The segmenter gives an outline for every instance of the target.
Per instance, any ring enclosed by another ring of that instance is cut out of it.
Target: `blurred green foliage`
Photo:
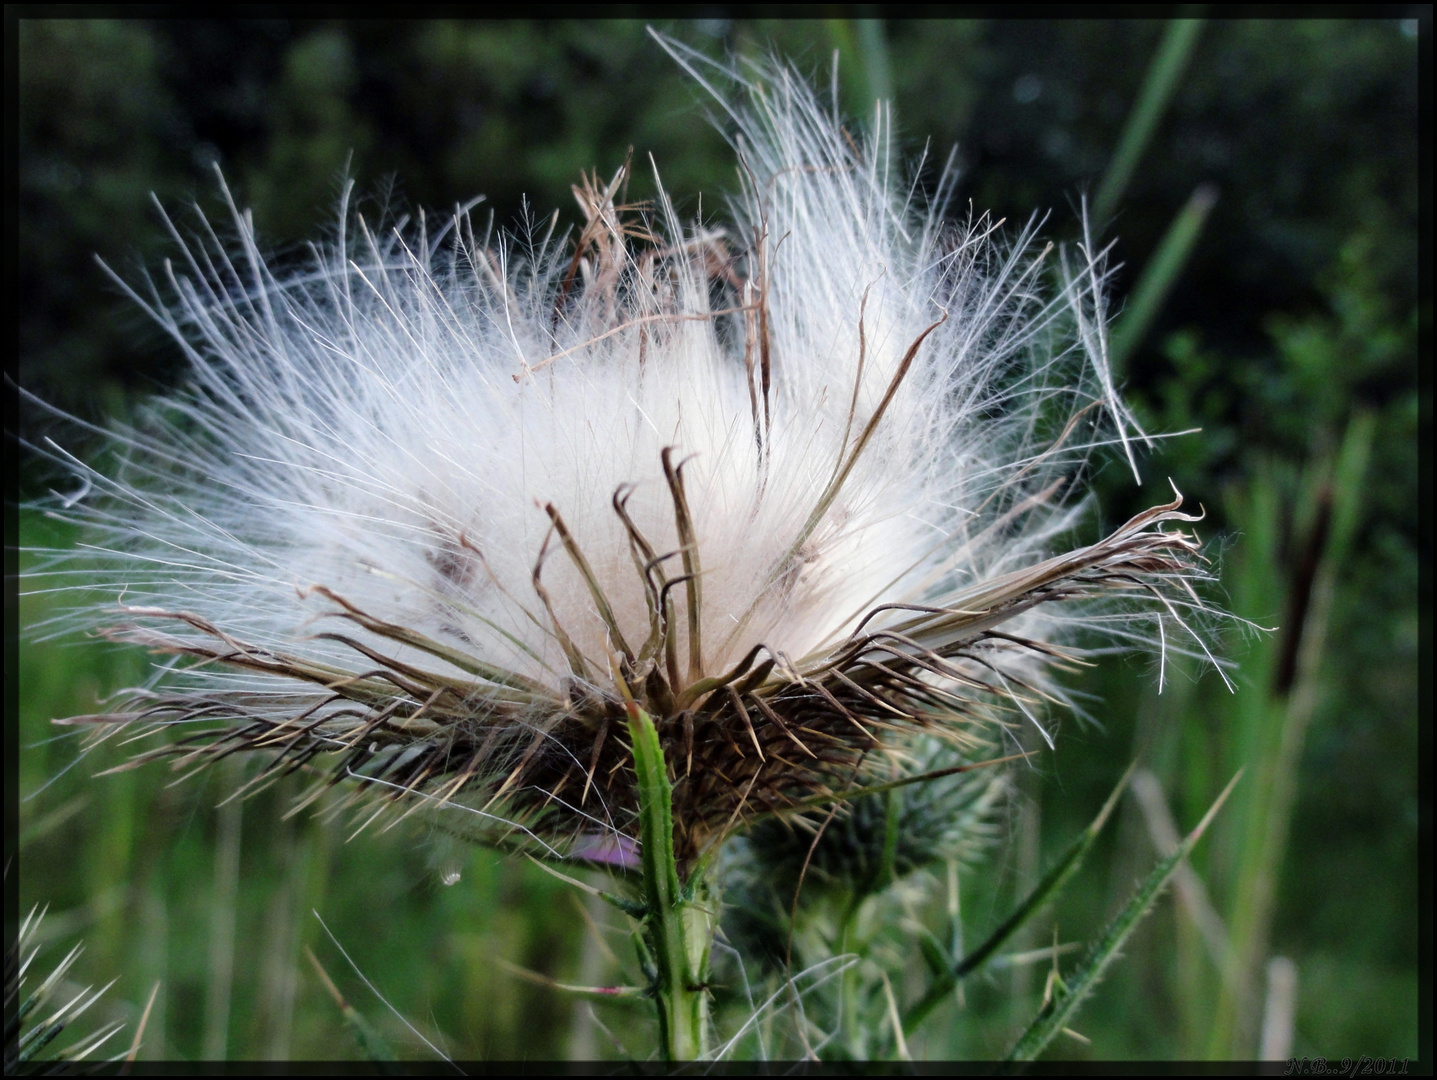
[[[1124,361],[1128,396],[1151,432],[1203,431],[1165,440],[1142,463],[1142,493],[1115,461],[1093,478],[1103,517],[1118,521],[1172,481],[1204,507],[1229,605],[1273,634],[1227,634],[1237,694],[1191,664],[1170,661],[1161,698],[1148,660],[1108,662],[1087,678],[1095,724],[1067,723],[1056,751],[1022,776],[1007,844],[961,882],[969,940],[981,940],[1093,815],[1131,756],[1161,779],[1180,829],[1193,825],[1237,767],[1271,760],[1301,695],[1312,704],[1300,733],[1270,918],[1253,932],[1299,970],[1295,1055],[1418,1054],[1418,918],[1418,823],[1431,817],[1417,790],[1418,626],[1430,624],[1430,595],[1417,570],[1431,555],[1417,515],[1418,442],[1430,431],[1430,384],[1418,385],[1418,349],[1430,347],[1430,297],[1418,287],[1418,49],[1430,49],[1430,13],[1404,20],[1224,20],[1208,23],[1103,235],[1117,237],[1112,292],[1117,313],[1177,215],[1204,183],[1219,194],[1165,302]],[[610,175],[633,147],[636,199],[655,194],[650,153],[683,214],[716,218],[736,178],[721,128],[694,119],[715,107],[634,21],[89,20],[20,17],[17,27],[19,384],[83,419],[124,418],[133,400],[182,376],[177,354],[94,265],[95,254],[132,282],[170,252],[149,193],[175,212],[187,198],[217,212],[216,164],[280,255],[325,232],[345,175],[357,178],[366,214],[452,207],[482,193],[501,227],[577,219],[569,188],[583,168]],[[283,784],[217,812],[234,779],[215,774],[171,786],[161,767],[90,779],[126,755],[116,747],[75,767],[75,735],[46,721],[94,709],[102,694],[145,678],[146,657],[65,637],[24,643],[10,738],[19,744],[19,900],[51,904],[46,935],[87,940],[86,979],[121,978],[108,1007],[133,1021],[156,980],[162,987],[142,1052],[147,1057],[363,1057],[302,949],[311,948],[351,1004],[403,1057],[432,1055],[370,991],[317,922],[314,909],[393,1008],[457,1057],[621,1056],[653,1045],[649,1011],[621,1003],[591,1007],[507,972],[495,958],[553,979],[594,985],[634,966],[620,932],[601,946],[574,891],[532,868],[407,827],[349,842],[344,826],[284,815],[295,789]],[[714,57],[789,56],[827,86],[838,50],[843,107],[862,122],[876,88],[892,83],[899,149],[930,189],[950,146],[957,145],[958,201],[1014,222],[1053,207],[1047,230],[1059,240],[1077,237],[1079,197],[1099,187],[1165,31],[1156,21],[773,21],[713,17],[664,27]],[[1165,902],[1077,1019],[1091,1045],[1061,1038],[1050,1053],[1100,1057],[1251,1056],[1253,1015],[1236,1015],[1186,907]],[[1157,859],[1137,806],[1128,803],[1026,947],[1091,940]],[[987,1057],[1003,1053],[1037,1009],[1041,964],[1000,969],[939,1009],[912,1046],[916,1054]],[[1249,775],[1193,864],[1229,927],[1255,918],[1241,889],[1281,784]],[[86,433],[27,406],[17,433],[90,453]],[[1334,471],[1355,419],[1370,426],[1370,460],[1346,496]],[[80,539],[26,510],[21,545],[62,548]],[[21,492],[40,495],[55,471],[33,455],[22,460]],[[58,609],[59,597],[22,597],[18,621],[31,627]],[[1317,612],[1325,644],[1315,670],[1296,664]],[[1346,506],[1352,520],[1340,552],[1320,523]],[[748,1007],[736,985],[721,998],[729,1020]],[[1313,606],[1320,581],[1331,581],[1330,604]]]

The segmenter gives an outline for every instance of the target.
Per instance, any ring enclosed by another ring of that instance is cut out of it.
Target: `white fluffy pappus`
[[[636,836],[624,703],[636,701],[654,716],[674,778],[675,848],[687,860],[739,823],[841,790],[879,752],[915,730],[961,739],[976,720],[1038,724],[1035,703],[1058,694],[1045,669],[1069,657],[1073,626],[1090,626],[1120,642],[1151,639],[1153,619],[1178,623],[1196,605],[1197,547],[1175,502],[1147,512],[1097,544],[1054,556],[1054,544],[1077,524],[1083,499],[1072,483],[1095,446],[1126,443],[1129,425],[1106,368],[1100,257],[1086,250],[1069,273],[1065,253],[1033,243],[1032,224],[1009,243],[987,218],[945,223],[946,178],[931,209],[917,209],[893,176],[881,119],[866,143],[842,127],[790,70],[763,68],[731,108],[742,187],[726,227],[683,226],[664,195],[647,209],[623,206],[627,171],[574,188],[586,221],[576,241],[506,245],[474,231],[469,215],[378,231],[341,204],[338,233],[297,272],[275,273],[233,202],[236,242],[223,243],[206,222],[182,259],[143,303],[189,356],[192,387],[159,401],[151,423],[118,435],[125,463],[110,475],[77,464],[95,495],[65,511],[90,527],[95,557],[78,568],[110,589],[109,635],[194,659],[91,722],[104,734],[139,722],[177,730],[181,766],[245,748],[269,751],[265,774],[326,763],[325,782],[470,812],[483,839],[582,854],[597,831]]]

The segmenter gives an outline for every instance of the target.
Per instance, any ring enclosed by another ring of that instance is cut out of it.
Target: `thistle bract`
[[[358,820],[427,807],[476,840],[553,855],[632,863],[638,814],[626,703],[653,716],[673,785],[674,850],[683,867],[735,828],[861,787],[871,766],[915,731],[963,743],[978,725],[1039,723],[1042,699],[1061,695],[1049,675],[1086,625],[1119,641],[1155,638],[1150,620],[1181,621],[1198,550],[1176,501],[1146,512],[1094,545],[1053,553],[1079,521],[1083,461],[1100,442],[1123,443],[1131,423],[1114,396],[1104,356],[1101,260],[1086,248],[1066,255],[980,216],[945,223],[949,175],[925,208],[903,194],[881,116],[866,139],[841,127],[792,73],[774,66],[728,94],[741,187],[726,225],[684,225],[663,193],[649,206],[625,204],[627,169],[574,187],[584,225],[569,242],[542,233],[522,243],[476,229],[468,214],[382,229],[341,205],[337,229],[302,268],[279,272],[264,259],[249,218],[235,207],[230,241],[203,221],[148,295],[135,294],[189,356],[191,384],[118,439],[125,463],[109,473],[85,470],[95,495],[72,509],[99,537],[91,565],[108,589],[103,632],[176,658],[160,679],[89,722],[103,734],[141,723],[173,733],[160,750],[187,768],[244,749],[264,752],[263,778],[302,768],[355,797],[381,796]]]

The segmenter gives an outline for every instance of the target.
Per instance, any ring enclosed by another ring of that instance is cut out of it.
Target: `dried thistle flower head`
[[[1139,516],[1099,543],[1052,555],[1083,505],[1073,481],[1099,441],[1125,442],[1131,422],[1114,396],[1104,357],[1100,260],[1085,250],[1075,272],[1028,227],[1007,244],[987,217],[944,223],[945,184],[932,208],[917,209],[897,183],[881,132],[865,143],[833,120],[789,70],[770,67],[732,110],[742,189],[726,227],[684,227],[663,194],[650,208],[625,203],[627,169],[574,187],[585,223],[575,242],[505,243],[474,231],[468,215],[379,232],[342,205],[338,231],[303,270],[277,274],[260,253],[249,218],[235,209],[236,242],[224,244],[205,221],[182,259],[143,303],[189,355],[193,387],[162,401],[151,424],[121,435],[127,460],[113,476],[79,467],[107,502],[72,510],[99,532],[105,584],[124,586],[120,621],[104,632],[178,658],[161,680],[105,715],[79,718],[106,733],[139,724],[172,729],[180,767],[243,750],[266,752],[265,777],[303,768],[388,806],[444,808],[450,825],[486,841],[622,862],[634,850],[636,799],[624,703],[635,700],[655,718],[674,786],[675,847],[682,863],[740,824],[844,790],[898,736],[916,731],[962,742],[979,722],[1032,723],[1075,625],[1150,639],[1132,618],[1182,620],[1198,550],[1176,500]]]

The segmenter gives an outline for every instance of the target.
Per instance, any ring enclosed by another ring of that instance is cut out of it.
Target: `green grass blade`
[[[955,964],[951,964],[933,983],[923,997],[905,1012],[903,1027],[905,1034],[911,1034],[960,981],[987,962],[1013,935],[1048,902],[1057,895],[1080,866],[1113,811],[1133,772],[1135,761],[1128,768],[1090,825],[1072,841],[1059,860],[1028,894],[1020,905],[981,945]]]
[[[1168,858],[1162,860],[1100,937],[1074,975],[1064,984],[1054,986],[1050,998],[1009,1054],[1007,1061],[1031,1061],[1041,1054],[1054,1037],[1068,1025],[1083,1002],[1100,980],[1140,921],[1150,910],[1178,867],[1197,843],[1241,777],[1241,771],[1232,779],[1191,833]]]
[[[1100,186],[1093,209],[1095,219],[1099,229],[1111,219],[1152,136],[1167,107],[1193,52],[1203,25],[1201,19],[1178,19],[1171,22],[1149,68],[1137,102],[1127,121],[1112,160]]]
[[[894,95],[891,73],[882,20],[871,18],[853,19],[857,51],[863,73],[866,78],[870,110],[873,101],[878,100],[892,103]]]
[[[1339,452],[1334,470],[1332,523],[1328,544],[1328,556],[1335,565],[1342,565],[1348,556],[1348,549],[1360,517],[1363,489],[1376,429],[1376,417],[1372,412],[1361,410],[1353,415]]]
[[[1259,761],[1233,896],[1237,898],[1231,920],[1233,949],[1207,1046],[1210,1057],[1241,1057],[1254,1051],[1253,1032],[1243,1023],[1260,971],[1266,963],[1272,917],[1286,852],[1306,734],[1319,700],[1322,663],[1337,584],[1361,510],[1365,478],[1375,430],[1375,418],[1369,412],[1358,412],[1351,420],[1334,463],[1316,463],[1313,504],[1327,515],[1326,538],[1318,545],[1318,564],[1312,578],[1303,622],[1287,631],[1296,636],[1296,675],[1284,701],[1266,705],[1276,736]]]
[[[828,19],[827,24],[833,46],[839,54],[839,67],[846,107],[862,122],[872,121],[876,101],[893,102],[891,71],[881,19]]]
[[[1216,186],[1203,184],[1197,187],[1167,230],[1154,253],[1145,265],[1125,308],[1112,333],[1109,357],[1110,367],[1116,377],[1125,362],[1147,333],[1187,262],[1218,195]]]

